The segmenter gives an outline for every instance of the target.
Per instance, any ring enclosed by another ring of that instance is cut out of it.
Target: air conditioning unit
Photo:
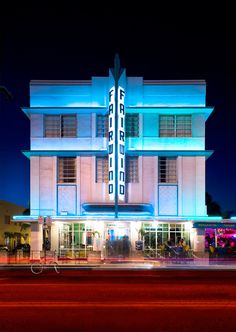
[[[65,216],[69,215],[68,214],[68,211],[62,211],[61,210],[60,215]]]

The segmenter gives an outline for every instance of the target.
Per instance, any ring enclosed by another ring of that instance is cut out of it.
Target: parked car
[[[0,251],[8,251],[9,250],[7,246],[5,245],[0,245]]]

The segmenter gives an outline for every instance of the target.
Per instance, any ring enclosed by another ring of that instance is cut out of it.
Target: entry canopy
[[[150,204],[119,204],[118,209],[119,213],[130,213],[141,214],[145,213],[151,215],[153,215],[153,206]],[[113,204],[104,204],[84,203],[82,206],[86,214],[91,213],[91,214],[98,213],[114,213],[115,211],[115,205]]]

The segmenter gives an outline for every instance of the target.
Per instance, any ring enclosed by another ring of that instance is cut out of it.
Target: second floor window
[[[96,157],[96,183],[108,183],[108,157]]]
[[[69,114],[67,115],[45,115],[44,121],[45,131],[45,137],[76,137],[76,131],[77,127],[76,122],[76,115],[74,114]]]
[[[107,137],[108,135],[108,115],[105,115],[97,114],[96,119],[96,137]]]
[[[139,181],[139,174],[138,161],[138,157],[128,157],[128,155],[125,159],[126,167],[125,175],[126,183],[138,183]]]
[[[159,119],[160,137],[191,137],[192,135],[192,119],[191,115],[160,115]]]
[[[76,183],[76,158],[74,157],[65,157],[61,158],[58,158],[58,183]]]
[[[168,157],[159,157],[158,174],[159,172],[159,183],[177,183],[177,172],[176,163],[177,159],[174,157],[166,158]]]
[[[125,119],[125,133],[126,137],[139,137],[139,114],[126,114]]]

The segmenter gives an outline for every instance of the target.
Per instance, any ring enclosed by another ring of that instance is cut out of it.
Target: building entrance
[[[109,223],[105,225],[105,258],[126,258],[130,256],[131,249],[130,232],[130,224],[128,223],[123,223],[117,222],[119,223]]]

